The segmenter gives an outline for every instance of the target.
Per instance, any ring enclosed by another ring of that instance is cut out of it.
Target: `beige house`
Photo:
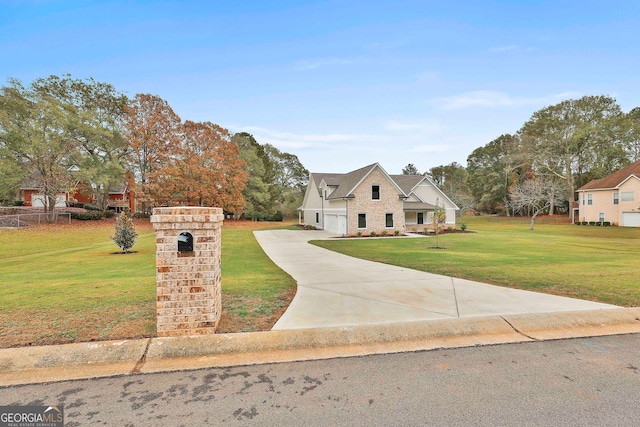
[[[415,175],[389,175],[379,164],[375,163],[354,171],[342,174],[332,173],[311,173],[302,205],[299,209],[300,215],[300,223],[344,235],[355,235],[359,232],[368,236],[371,232],[393,234],[397,231],[401,233],[411,230],[421,231],[430,226],[436,204],[446,210],[446,226],[455,226],[455,218],[458,208],[427,176]]]
[[[609,222],[613,225],[628,226],[640,226],[640,160],[601,179],[591,181],[577,190],[579,207],[578,217],[574,221],[601,222]]]

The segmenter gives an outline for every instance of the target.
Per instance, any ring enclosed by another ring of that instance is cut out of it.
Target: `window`
[[[418,212],[417,215],[417,224],[424,224],[424,213],[422,212]]]
[[[390,228],[394,227],[393,226],[393,215],[392,213],[389,213],[385,214],[385,227]]]
[[[587,197],[587,203],[588,205],[592,205],[593,203],[592,194],[588,194]]]
[[[372,185],[372,200],[379,200],[380,198],[380,186],[378,185]]]
[[[582,204],[584,207],[585,203],[585,194],[583,194],[582,197]]]
[[[317,211],[315,214],[315,222],[318,223],[319,223],[319,214]]]
[[[613,203],[614,205],[618,205],[619,203],[619,194],[618,192],[614,192],[613,195]]]
[[[634,192],[622,192],[621,195],[621,200],[624,202],[633,202],[634,200]]]
[[[366,214],[358,214],[358,228],[366,228]]]
[[[599,215],[599,222],[604,222],[605,220],[605,216],[604,212],[600,212]]]

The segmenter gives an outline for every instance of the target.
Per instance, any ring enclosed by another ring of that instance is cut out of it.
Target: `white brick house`
[[[302,206],[298,209],[301,215],[300,223],[344,235],[355,235],[359,232],[368,236],[371,232],[392,234],[396,231],[403,233],[408,230],[421,230],[429,227],[436,204],[447,211],[446,225],[455,227],[455,213],[459,208],[426,176],[416,175],[389,175],[379,164],[375,163],[354,171],[342,174],[332,173],[311,173]]]

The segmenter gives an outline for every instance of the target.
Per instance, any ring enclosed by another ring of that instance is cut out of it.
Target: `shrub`
[[[362,236],[362,232],[360,231],[359,230],[356,234],[357,237],[361,237]]]
[[[371,231],[370,236],[371,237],[376,237],[376,235],[377,235],[375,231]]]
[[[395,236],[399,236],[400,232],[399,230],[394,230],[394,234]]]
[[[381,233],[381,236],[387,236],[388,232],[385,230],[384,229]]]
[[[276,211],[276,213],[272,215],[271,220],[272,221],[283,221],[283,213],[280,211]]]
[[[82,207],[87,210],[94,211],[99,211],[100,209],[96,206],[92,204],[83,204]]]
[[[103,213],[99,211],[90,211],[88,212],[81,212],[79,213],[75,212],[71,213],[71,218],[81,220],[98,220],[103,218]]]
[[[455,229],[451,226],[448,226],[447,229],[447,231],[451,232],[452,231]]]
[[[128,253],[135,243],[135,240],[138,235],[134,228],[131,218],[123,211],[116,220],[115,233],[111,238],[117,246],[121,248],[123,252]]]
[[[466,231],[467,227],[468,226],[464,223],[462,223],[461,222],[460,227],[463,232]]]
[[[113,218],[115,216],[115,212],[112,210],[108,210],[104,212],[104,217],[109,218]]]
[[[24,205],[24,201],[20,200],[17,200],[13,202],[13,205],[17,207],[25,206]]]
[[[151,214],[147,213],[139,212],[137,212],[133,214],[134,219],[135,218],[150,218]]]
[[[606,221],[601,224],[604,226],[610,226],[611,224],[610,222]]]

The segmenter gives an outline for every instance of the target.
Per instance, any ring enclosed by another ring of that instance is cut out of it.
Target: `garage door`
[[[32,197],[32,207],[44,207],[45,205],[45,196],[42,194],[33,194]],[[55,207],[64,207],[66,206],[65,199],[65,195],[60,193],[57,197],[56,203]]]
[[[622,226],[627,226],[631,227],[636,226],[640,226],[640,212],[623,212],[622,215]]]
[[[333,233],[340,234],[346,234],[346,216],[342,215],[330,214],[325,214],[324,219],[324,229]]]

